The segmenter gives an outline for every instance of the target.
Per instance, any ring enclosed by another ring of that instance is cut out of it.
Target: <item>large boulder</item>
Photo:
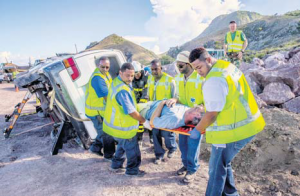
[[[251,90],[254,94],[258,94],[262,93],[262,90],[260,86],[256,80],[252,77],[251,78],[250,74],[246,74],[245,77],[248,83]]]
[[[300,62],[300,52],[299,52],[295,54],[294,54],[292,58],[290,58],[288,62],[292,64],[299,64]]]
[[[269,70],[256,70],[252,72],[251,73],[251,74],[258,82],[260,84],[264,87],[271,83],[278,82],[283,83],[287,85],[291,88],[293,93],[297,95],[300,95],[300,64],[294,64],[296,65],[288,64],[285,66],[283,66],[271,71]]]
[[[260,59],[255,57],[254,59],[253,57],[252,64],[255,64],[257,66],[264,67],[264,61]]]
[[[286,102],[283,104],[283,108],[287,110],[288,111],[300,114],[300,96],[298,97],[297,97],[291,100]]]
[[[290,88],[290,87],[282,83],[276,82],[275,83],[271,83],[266,86],[262,94],[259,94],[259,97],[269,105],[271,105],[282,104],[291,99],[295,97]]]
[[[264,64],[265,64],[265,68],[268,69],[274,69],[280,66],[285,64],[286,60],[284,54],[278,52],[274,54],[265,59]]]
[[[257,104],[259,108],[262,108],[267,106],[266,102],[263,101],[257,94],[253,94],[255,98]]]

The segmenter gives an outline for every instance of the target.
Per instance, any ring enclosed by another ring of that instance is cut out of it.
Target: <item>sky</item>
[[[0,0],[0,23],[1,27],[0,40],[0,63],[6,62],[6,59],[18,65],[26,65],[31,60],[53,56],[57,53],[62,53],[66,52],[75,53],[75,43],[79,52],[82,51],[93,41],[99,41],[109,35],[114,33],[151,50],[158,54],[166,51],[171,47],[181,45],[190,40],[198,36],[209,24],[214,18],[222,14],[227,14],[239,10],[254,11],[264,15],[284,14],[289,11],[300,9],[300,0],[287,0],[283,2],[282,0],[250,0],[50,0],[46,1],[34,0]]]

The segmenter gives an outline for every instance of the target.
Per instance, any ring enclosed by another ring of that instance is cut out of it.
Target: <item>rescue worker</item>
[[[239,68],[240,65],[242,61],[243,54],[248,44],[248,42],[245,35],[242,31],[237,30],[237,26],[235,21],[231,21],[229,25],[229,27],[230,31],[226,33],[224,44],[224,53],[228,60],[232,63]]]
[[[126,153],[127,163],[125,175],[130,176],[143,176],[146,172],[139,170],[141,162],[141,155],[137,139],[137,134],[139,123],[142,124],[146,121],[137,111],[137,106],[135,97],[133,89],[131,83],[134,77],[134,67],[129,63],[124,63],[121,68],[119,72],[119,76],[114,79],[109,90],[104,118],[103,130],[108,134],[114,137],[118,143],[116,152],[114,157],[112,161],[111,170],[115,172],[122,172],[123,164],[125,160],[125,155]]]
[[[97,136],[95,140],[90,147],[89,151],[92,153],[97,154],[103,157],[103,153],[101,151],[103,147],[104,150],[104,158],[111,161],[115,151],[115,142],[113,138],[103,132],[103,120],[105,109],[106,101],[108,93],[108,90],[111,84],[112,79],[109,73],[110,66],[110,62],[108,57],[101,57],[97,66],[95,70],[90,78],[86,91],[85,95],[86,99],[85,106],[85,113],[87,117],[91,119],[97,132]]]
[[[176,90],[175,83],[174,79],[166,73],[162,72],[162,68],[161,64],[159,60],[156,59],[151,62],[151,69],[152,75],[148,79],[148,93],[149,101],[154,101],[173,98],[175,97]],[[160,164],[164,157],[165,151],[162,146],[162,136],[165,140],[165,144],[168,150],[167,158],[172,158],[176,149],[177,151],[176,135],[175,133],[161,130],[154,128],[152,131],[153,135],[154,149],[155,155],[155,159],[154,164]]]
[[[205,196],[226,195],[239,195],[235,187],[233,173],[231,166],[231,161],[244,146],[251,141],[256,134],[263,130],[265,122],[243,73],[234,65],[226,61],[216,59],[210,56],[204,48],[197,48],[192,51],[188,59],[192,64],[194,68],[205,80],[202,89],[206,112],[197,126],[191,132],[191,138],[198,137],[199,132],[204,133],[206,129],[206,139],[207,143],[212,143],[212,147],[209,165],[209,178]]]
[[[148,85],[147,84],[148,76],[146,76],[144,70],[143,71],[141,65],[139,62],[135,61],[133,61],[132,64],[134,68],[135,72],[134,78],[132,82],[132,84],[136,99],[137,103],[146,103],[147,101],[147,89]],[[143,134],[145,130],[142,124],[141,126],[140,124],[138,134],[138,142],[142,145]],[[152,131],[145,129],[149,132],[149,136],[150,142],[152,145],[153,143]]]
[[[202,90],[201,89],[204,78],[199,75],[194,70],[189,62],[189,58],[190,52],[186,51],[178,53],[176,60],[176,64],[180,73],[175,77],[176,87],[176,98],[169,99],[166,103],[168,107],[175,105],[175,103],[180,103],[187,106],[192,107],[203,104]],[[198,162],[200,151],[201,140],[202,138],[200,133],[198,133],[198,138],[194,139],[186,135],[179,134],[179,148],[181,152],[181,158],[183,166],[177,171],[177,175],[185,175],[182,182],[189,183],[194,180],[196,173],[200,166]]]

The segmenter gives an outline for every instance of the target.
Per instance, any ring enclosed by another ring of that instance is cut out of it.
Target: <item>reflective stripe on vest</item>
[[[98,68],[96,68],[91,77],[88,84],[85,94],[85,113],[86,115],[91,117],[99,115],[103,117],[104,115],[105,107],[106,103],[104,98],[103,97],[99,98],[96,93],[94,88],[93,88],[91,83],[93,78],[96,76],[98,76],[102,78],[105,82],[108,88],[109,88],[110,85],[112,81],[110,74],[108,73],[105,75],[104,75],[100,72]]]
[[[148,86],[149,100],[152,101],[166,99],[168,99],[172,97],[171,86],[171,82],[172,84],[173,77],[172,77],[165,73],[161,73],[164,75],[160,78],[160,80],[155,83],[155,80],[153,76],[151,75],[148,80]]]
[[[210,71],[206,78],[207,81],[211,77],[220,77],[224,78],[227,82],[229,91],[226,99],[226,103],[222,111],[218,115],[216,121],[210,126],[206,128],[206,139],[208,143],[220,144],[223,143],[229,143],[241,140],[254,135],[263,130],[265,123],[261,113],[258,108],[256,102],[248,84],[242,72],[238,68],[226,61],[219,60]],[[239,119],[237,123],[235,119]]]
[[[119,105],[116,99],[116,94],[122,90],[125,90],[131,94],[135,107],[137,106],[136,103],[134,93],[123,81],[121,81],[117,78],[115,78],[109,90],[109,91],[106,108],[105,111],[103,127],[103,131],[110,135],[114,137],[125,139],[129,139],[135,136],[138,130],[139,126],[139,122],[130,116],[125,114],[122,106]]]
[[[231,35],[231,32],[228,32],[227,35],[227,44],[228,46],[227,51],[230,52],[238,52],[242,50],[242,48],[244,41],[242,41],[241,37],[242,31],[236,31],[235,37],[233,41]]]
[[[177,92],[180,103],[181,103],[190,107],[194,107],[195,105],[199,105],[203,103],[202,88],[202,84],[204,80],[203,76],[202,78],[195,70],[184,84],[184,74],[177,75],[175,78],[176,86],[176,92]]]

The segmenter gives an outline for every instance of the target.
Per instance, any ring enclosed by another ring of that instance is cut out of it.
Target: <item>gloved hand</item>
[[[149,130],[152,130],[152,126],[151,128],[150,123],[147,119],[143,125],[144,127],[145,128]]]
[[[198,130],[197,131],[195,127],[194,129],[188,132],[190,134],[190,138],[193,139],[199,139],[201,135],[199,131]]]

